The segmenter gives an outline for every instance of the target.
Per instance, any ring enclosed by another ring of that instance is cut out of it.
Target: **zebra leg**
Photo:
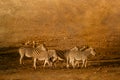
[[[73,68],[75,68],[75,65],[73,60],[72,63]]]
[[[50,63],[50,67],[56,68],[56,62],[51,62],[50,60],[49,65]]]
[[[80,63],[78,61],[78,69],[80,67]]]
[[[49,61],[47,60],[46,59],[43,66],[45,69],[46,64],[48,64],[50,66],[51,65]]]
[[[53,64],[54,69],[55,68],[57,67],[57,66],[55,62]]]
[[[67,60],[66,67],[69,68],[69,59],[67,57]]]
[[[75,68],[75,63],[73,58],[70,62],[71,62],[73,68]]]
[[[79,66],[79,61],[75,61],[75,66],[79,67],[80,65]]]
[[[22,60],[24,56],[25,55],[20,55],[20,64],[23,64]]]
[[[34,67],[36,70],[36,60],[38,59],[34,58],[33,68]]]
[[[46,59],[43,66],[44,69],[45,67],[48,62]]]
[[[83,68],[85,64],[85,60],[82,60],[83,64],[82,62],[82,68]]]
[[[87,60],[85,60],[85,69],[87,65]]]
[[[52,65],[52,61],[51,63],[48,59],[46,63],[49,64],[47,65],[51,67]]]
[[[51,67],[54,66],[54,62],[50,62],[47,64]]]

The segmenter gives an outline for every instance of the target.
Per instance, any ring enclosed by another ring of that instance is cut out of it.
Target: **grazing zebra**
[[[59,56],[57,54],[56,50],[48,50],[48,56],[49,54],[51,64],[49,65],[56,67],[55,61],[56,62],[58,59],[59,61]]]
[[[51,59],[52,57],[52,62],[55,62],[58,58],[57,53],[56,55],[56,50],[48,50],[48,54]]]
[[[71,51],[67,54],[67,69],[69,66],[69,62],[71,64],[74,69],[75,67],[75,65],[79,63],[78,62],[82,60],[82,67],[84,67],[85,66],[86,68],[88,56],[91,54],[95,56],[96,53],[92,47],[88,47],[90,48],[86,49],[83,51],[78,50],[77,52],[77,50]]]
[[[37,59],[42,61],[46,61],[44,62],[44,66],[43,66],[44,68],[46,64],[50,65],[50,59],[51,57],[56,58],[57,56],[52,54],[55,52],[47,50],[43,44],[41,44],[41,45],[35,48],[31,47],[23,47],[19,48],[20,60],[20,64],[24,63],[22,61],[22,60],[24,56],[29,57],[33,57],[34,61],[33,66],[36,70],[36,61]]]

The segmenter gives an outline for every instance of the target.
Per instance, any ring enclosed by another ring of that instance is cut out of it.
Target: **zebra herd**
[[[24,56],[28,57],[32,57],[33,59],[33,66],[35,70],[36,68],[36,62],[37,60],[44,61],[44,63],[43,67],[47,66],[45,65],[47,64],[52,67],[55,63],[58,59],[58,61],[61,60],[65,60],[61,58],[56,52],[56,50],[48,50],[44,44],[39,44],[41,45],[31,47],[29,46],[20,47],[19,49],[20,59],[19,58],[20,64],[23,64],[23,60],[22,62]],[[87,63],[87,61],[88,57],[91,53],[94,57],[96,53],[95,51],[92,47],[88,47],[84,46],[80,49],[76,46],[74,47],[62,55],[65,57],[66,65],[66,67],[69,68],[70,64],[74,69],[77,65],[79,68],[80,61],[82,61],[82,67],[86,67]]]

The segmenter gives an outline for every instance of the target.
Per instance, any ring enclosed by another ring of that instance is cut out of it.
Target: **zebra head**
[[[47,50],[44,44],[40,44],[40,45],[36,47],[42,50],[45,51]]]
[[[94,57],[96,54],[95,50],[91,47],[89,47],[90,52]]]

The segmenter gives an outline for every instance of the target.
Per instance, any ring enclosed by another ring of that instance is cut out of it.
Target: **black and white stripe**
[[[44,65],[44,67],[47,62],[49,65],[49,62],[48,59],[49,61],[48,57],[48,53],[46,49],[42,43],[41,45],[35,48],[33,47],[23,47],[19,48],[20,60],[20,64],[23,64],[22,60],[24,56],[29,57],[33,57],[34,59],[33,67],[36,69],[36,62],[37,58],[39,60],[45,60]]]
[[[91,54],[95,56],[96,53],[92,47],[90,47],[84,50],[85,51],[77,50],[71,50],[73,51],[70,50],[67,55],[67,67],[69,67],[69,62],[71,64],[74,69],[77,63],[78,64],[80,63],[78,62],[82,60],[83,65],[82,63],[82,67],[84,67],[85,66],[86,68],[88,56]]]
[[[50,64],[50,57],[51,59],[52,57],[54,62],[57,58],[57,55],[55,50],[47,50],[43,44],[42,44],[37,47],[23,47],[19,48],[20,60],[20,64],[24,63],[22,61],[22,60],[24,56],[28,57],[32,57],[34,60],[33,66],[36,70],[36,61],[37,59],[41,61],[44,61],[44,63],[43,67],[45,67],[46,64],[53,66]]]

